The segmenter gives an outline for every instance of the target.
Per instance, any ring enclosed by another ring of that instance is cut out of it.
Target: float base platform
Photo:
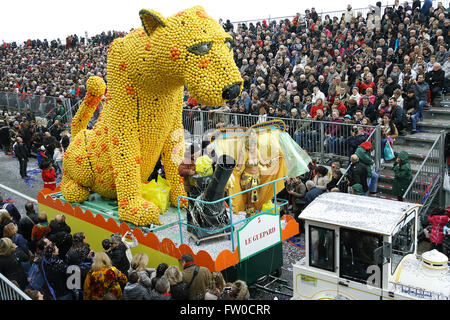
[[[67,203],[58,188],[54,191],[47,189],[41,190],[37,197],[40,212],[47,212],[49,222],[57,215],[62,214],[66,215],[66,221],[72,230],[72,234],[76,232],[84,232],[87,240],[94,251],[103,251],[101,244],[103,240],[109,238],[112,233],[124,233],[130,230],[140,244],[136,247],[131,249],[132,254],[145,253],[149,256],[149,267],[155,268],[162,262],[181,267],[179,260],[183,254],[190,253],[193,257],[196,264],[206,267],[211,271],[222,271],[228,282],[238,279],[251,283],[263,276],[271,273],[282,266],[282,254],[281,243],[271,246],[244,260],[240,260],[237,231],[249,222],[245,219],[245,212],[239,215],[233,214],[233,234],[204,240],[197,245],[195,240],[190,235],[185,224],[181,224],[182,233],[180,227],[178,209],[171,206],[165,213],[160,215],[160,220],[163,224],[146,227],[136,226],[130,223],[119,220],[117,213],[117,202],[113,200],[104,200],[97,194],[91,194],[89,200],[82,203]],[[283,215],[281,219],[281,242],[298,233],[298,224],[290,215]],[[186,213],[183,209],[180,214],[182,222],[186,223]]]

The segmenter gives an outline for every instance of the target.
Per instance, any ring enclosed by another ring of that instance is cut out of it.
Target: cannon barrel
[[[213,177],[211,181],[207,187],[205,191],[203,201],[215,201],[220,199],[224,197],[224,191],[226,184],[232,173],[236,165],[235,159],[228,155],[222,155],[218,160],[216,166]]]

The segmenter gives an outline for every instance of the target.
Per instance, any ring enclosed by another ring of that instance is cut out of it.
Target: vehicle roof
[[[390,235],[398,223],[402,220],[406,213],[408,213],[414,208],[421,205],[410,203],[390,200],[373,197],[364,196],[335,192],[323,193],[318,197],[302,211],[299,217],[301,219],[325,223],[385,235]]]

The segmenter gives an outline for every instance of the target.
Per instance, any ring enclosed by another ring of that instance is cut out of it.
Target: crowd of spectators
[[[123,36],[124,32],[111,31],[90,37],[80,37],[76,35],[68,36],[65,43],[59,39],[50,41],[45,40],[27,40],[23,44],[11,43],[4,43],[0,48],[0,91],[15,92],[20,94],[39,95],[60,98],[70,98],[73,104],[78,100],[83,98],[86,92],[85,83],[89,76],[96,75],[106,77],[106,55],[109,45],[115,38]]]
[[[66,149],[69,145],[71,136],[66,125],[63,124],[63,119],[57,115],[53,117],[49,117],[46,122],[37,120],[32,111],[29,109],[23,113],[18,112],[14,115],[9,115],[6,110],[0,112],[0,147],[6,155],[15,156],[19,162],[20,174],[23,179],[27,178],[27,164],[30,157],[36,157],[38,166],[40,166],[43,159],[45,159],[52,163],[58,173],[62,173],[62,158]]]
[[[244,89],[239,97],[218,108],[198,104],[186,90],[184,107],[191,110],[220,111],[238,114],[253,115],[262,121],[277,117],[292,119],[309,119],[341,122],[348,118],[349,123],[372,125],[383,125],[383,116],[387,115],[401,134],[416,132],[416,124],[422,117],[422,110],[438,103],[442,92],[447,92],[450,77],[449,32],[450,21],[448,9],[439,4],[433,8],[430,1],[409,3],[396,1],[394,5],[382,9],[379,1],[365,16],[360,12],[355,13],[350,4],[343,16],[318,15],[314,8],[306,10],[304,14],[299,13],[291,20],[250,23],[239,23],[236,27],[228,21],[224,25],[225,30],[233,36],[235,60],[244,80]],[[216,126],[231,125],[228,120],[214,122]],[[293,128],[293,134],[304,132],[297,128]],[[339,115],[333,116],[333,110],[337,110]],[[300,142],[303,148],[308,145]]]
[[[84,232],[73,232],[71,227],[66,223],[64,215],[57,215],[53,220],[49,221],[46,213],[35,211],[33,202],[25,205],[26,213],[17,217],[10,214],[11,209],[0,209],[0,272],[27,294],[34,300],[206,300],[249,300],[250,294],[246,282],[241,280],[227,282],[221,272],[212,272],[205,267],[195,265],[192,254],[185,254],[181,257],[179,266],[159,263],[156,268],[149,267],[149,256],[144,253],[131,254],[131,249],[140,245],[131,232],[125,234],[115,233],[100,243],[104,250],[93,252]],[[74,274],[76,268],[79,272]]]
[[[369,113],[371,122],[376,123],[376,114],[380,112],[381,97],[392,98],[396,88],[401,90],[397,100],[407,97],[407,90],[414,85],[419,75],[423,75],[430,88],[430,97],[425,97],[427,92],[415,87],[416,96],[420,100],[434,100],[442,90],[447,90],[449,76],[449,25],[448,8],[444,8],[440,2],[433,8],[430,1],[397,2],[383,9],[379,1],[365,16],[359,11],[355,13],[350,4],[340,17],[317,13],[314,8],[305,10],[305,14],[297,13],[293,19],[262,21],[252,24],[240,23],[235,27],[228,19],[223,28],[233,36],[235,60],[244,80],[244,94],[226,105],[231,111],[236,104],[236,111],[259,115],[261,104],[268,115],[271,105],[275,114],[291,116],[292,110],[296,108],[295,116],[300,116],[301,109],[306,109],[313,119],[315,114],[310,109],[324,108],[326,116],[331,116],[331,110],[337,95],[345,108],[338,103],[341,117],[346,114],[353,116],[355,109],[364,109],[362,97],[367,96],[373,108]],[[110,31],[93,37],[73,35],[67,37],[65,42],[60,40],[27,40],[23,44],[5,43],[0,47],[0,90],[77,99],[84,97],[86,79],[92,75],[106,76],[107,49],[115,38],[125,36],[126,32]],[[186,96],[186,107],[212,108],[208,106],[199,106]],[[355,106],[349,100],[356,100]],[[372,92],[365,92],[370,87]]]

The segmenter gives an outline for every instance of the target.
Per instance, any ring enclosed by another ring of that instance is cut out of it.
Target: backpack
[[[27,279],[29,284],[28,287],[34,290],[41,290],[44,284],[44,279],[40,270],[37,264],[32,264],[31,267],[28,272]]]

